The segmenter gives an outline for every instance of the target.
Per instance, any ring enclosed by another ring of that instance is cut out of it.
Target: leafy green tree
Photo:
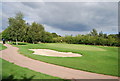
[[[52,36],[55,37],[59,37],[56,33],[52,33]]]
[[[91,36],[97,36],[98,34],[96,29],[93,29],[90,33]]]
[[[2,33],[0,33],[0,40],[2,40]]]
[[[41,41],[45,43],[46,41],[48,43],[53,42],[53,35],[49,32],[45,32],[43,36],[43,41]]]
[[[2,33],[2,38],[4,38],[6,40],[12,40],[11,33],[12,31],[10,27],[6,28]]]
[[[104,38],[108,38],[107,34],[104,34]]]
[[[29,40],[28,36],[29,26],[27,24],[25,25],[20,29],[22,30],[21,33],[20,38],[19,36],[20,41],[25,42],[30,42],[27,40]]]
[[[102,31],[99,33],[99,37],[104,37],[104,35]]]
[[[25,22],[23,19],[24,15],[23,17],[23,14],[20,12],[16,14],[15,18],[11,17],[12,18],[8,18],[9,22],[9,26],[11,30],[10,33],[11,38],[14,40],[16,40],[16,45],[18,40],[19,41],[20,41],[22,36],[21,32],[23,31],[22,28],[25,27],[26,23]]]
[[[70,44],[72,44],[74,41],[72,36],[65,36],[65,41]]]
[[[29,30],[28,34],[30,39],[31,39],[33,44],[38,42],[42,40],[40,38],[44,35],[42,34],[44,31],[44,27],[42,25],[35,22],[33,22],[29,29]]]
[[[109,36],[107,42],[109,46],[113,46],[112,45],[115,41],[115,39],[111,36]]]
[[[54,38],[52,39],[54,43],[60,43],[65,42],[65,41],[64,37],[56,37],[58,38]]]

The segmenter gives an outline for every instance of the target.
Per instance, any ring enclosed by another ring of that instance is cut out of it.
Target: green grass
[[[2,64],[2,70],[1,69],[0,71],[2,71],[2,77],[4,79],[5,79],[11,76],[14,76],[14,79],[25,79],[23,78],[30,79],[32,76],[33,81],[35,80],[33,79],[57,79],[59,81],[65,81],[65,80],[55,77],[48,75],[42,73],[36,72],[32,70],[18,66],[5,60],[1,59],[0,60]],[[26,81],[28,81],[27,79]]]
[[[4,45],[0,43],[0,51],[6,49],[8,47],[2,46]]]
[[[71,44],[55,43],[42,43],[40,44],[31,44],[23,45],[19,45],[16,47],[20,48],[19,51],[22,54],[33,59],[39,60],[42,61],[49,63],[50,63],[63,66],[76,69],[81,70],[97,73],[109,75],[118,76],[118,47],[107,47],[101,46],[85,45]],[[69,52],[78,53],[84,55],[81,57],[53,57],[37,55],[31,54],[34,52],[30,50],[27,49],[50,49],[63,52]]]

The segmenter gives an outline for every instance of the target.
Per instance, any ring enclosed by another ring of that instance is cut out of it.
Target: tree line
[[[23,19],[24,17],[22,13],[17,13],[15,17],[12,17],[8,18],[8,21],[9,25],[2,33],[2,38],[6,39],[4,40],[13,41],[19,41],[24,42],[22,41],[31,43],[44,42],[51,42],[52,40],[52,38],[57,37],[58,37],[60,36],[55,33],[52,33],[46,32],[42,24],[37,24],[39,23],[34,22],[30,25],[29,23],[25,23],[27,22]]]
[[[61,37],[53,38],[53,41],[57,43],[61,42],[65,42],[71,44],[81,44],[92,45],[96,45],[111,46],[120,46],[118,34],[111,34],[109,35],[101,33],[98,34],[97,32],[95,36],[95,31],[92,35],[92,33],[84,35],[80,35],[72,36],[73,35],[69,36]],[[94,28],[92,31],[95,30]]]
[[[119,42],[119,34],[112,34],[108,35],[103,33],[102,31],[98,33],[96,29],[94,29],[88,34],[84,35],[80,35],[80,34],[75,36],[69,35],[70,36],[66,35],[68,36],[62,36],[58,35],[55,33],[46,32],[43,25],[38,23],[34,22],[30,25],[29,23],[25,23],[27,22],[23,19],[24,17],[24,15],[20,12],[21,13],[17,13],[15,17],[12,17],[8,18],[8,21],[9,25],[0,35],[2,35],[2,39],[3,38],[8,41],[17,41],[33,43],[43,42],[44,43],[63,43],[63,42],[71,44],[82,44],[95,45],[99,45],[114,46],[118,46],[120,45]]]

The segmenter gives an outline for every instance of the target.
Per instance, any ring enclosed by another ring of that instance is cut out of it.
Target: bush
[[[18,45],[27,45],[27,43],[18,43]],[[10,44],[15,45],[16,45],[16,42],[14,42]]]

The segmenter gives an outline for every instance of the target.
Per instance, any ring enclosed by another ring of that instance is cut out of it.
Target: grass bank
[[[48,75],[42,73],[36,72],[32,70],[18,66],[5,60],[1,59],[0,60],[2,64],[2,70],[0,70],[1,71],[3,72],[1,72],[0,73],[2,73],[2,78],[5,79],[12,79],[14,80],[9,80],[12,81],[16,81],[14,79],[22,79],[25,81],[32,81],[33,80],[34,81],[36,79],[42,79],[38,81],[46,81],[44,80],[48,81],[46,80],[51,79],[52,80],[57,79],[57,81],[67,81],[56,77],[55,77]]]
[[[0,43],[0,51],[6,49],[8,47],[2,46],[4,45]]]

